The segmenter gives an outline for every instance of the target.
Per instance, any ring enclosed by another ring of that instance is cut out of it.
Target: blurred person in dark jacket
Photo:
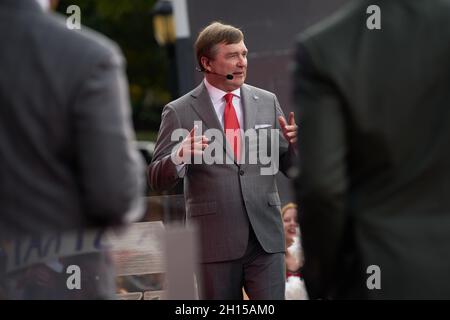
[[[393,299],[413,298],[450,298],[450,160],[450,0],[415,1],[397,0],[377,0],[380,29],[372,29],[370,24],[375,23],[377,8],[371,7],[372,1],[351,1],[339,12],[303,33],[299,39],[296,60],[295,93],[301,130],[299,142],[301,174],[297,180],[298,201],[303,204],[300,219],[305,257],[303,272],[309,296],[314,299],[345,298]]]

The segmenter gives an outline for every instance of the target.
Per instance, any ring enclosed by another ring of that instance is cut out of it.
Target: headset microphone
[[[215,72],[204,70],[199,69],[201,68],[196,67],[196,70],[199,72],[204,72],[208,73],[213,74],[224,77],[228,80],[233,80],[234,78],[235,77],[231,74],[229,74],[223,75],[224,74],[219,74]]]

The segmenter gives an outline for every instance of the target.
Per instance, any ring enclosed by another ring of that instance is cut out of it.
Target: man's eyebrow
[[[229,56],[241,53],[241,52],[247,54],[248,52],[248,51],[246,48],[245,50],[239,51],[235,51],[227,53],[226,56]]]

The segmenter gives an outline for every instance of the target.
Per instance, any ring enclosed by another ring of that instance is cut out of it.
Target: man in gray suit
[[[275,94],[244,84],[247,70],[247,50],[240,30],[228,25],[213,22],[199,34],[195,45],[199,67],[205,74],[205,79],[197,88],[166,106],[163,111],[161,124],[153,160],[148,169],[149,184],[156,190],[170,189],[183,178],[188,221],[197,224],[200,231],[203,292],[202,297],[208,299],[242,299],[242,286],[251,299],[284,299],[285,278],[284,271],[284,237],[280,211],[280,202],[273,169],[270,174],[264,174],[262,162],[253,163],[249,160],[251,153],[262,148],[269,141],[269,147],[275,148],[271,154],[275,161],[280,163],[280,169],[286,173],[295,152],[290,145],[296,141],[297,128],[291,114],[287,124]],[[205,156],[214,143],[217,147],[214,163],[203,161],[191,163],[191,155],[195,158]],[[173,139],[171,134],[182,128],[187,135],[182,142]],[[194,125],[206,129],[205,135],[197,134]],[[247,138],[246,133],[253,131],[258,134],[256,139]],[[214,141],[206,132],[220,132]],[[218,155],[222,148],[225,156]]]
[[[342,298],[397,299],[450,298],[450,147],[450,0],[415,1],[401,0],[382,0],[374,1],[352,1],[333,16],[306,31],[298,41],[296,83],[296,94],[302,133],[300,152],[302,156],[298,193],[302,210],[300,217],[305,257],[304,275],[309,296],[313,298]],[[382,29],[371,29],[377,24]]]
[[[131,121],[126,79],[123,68],[123,58],[117,46],[104,37],[92,31],[66,29],[65,19],[45,12],[36,1],[20,0],[1,0],[0,8],[0,94],[0,243],[11,246],[14,239],[24,239],[30,236],[37,241],[53,234],[60,234],[82,228],[101,228],[109,226],[119,226],[141,217],[144,207],[142,199],[145,183],[142,160],[132,144],[134,136]],[[114,282],[104,256],[96,254],[89,256],[89,270],[81,268],[82,286],[76,297],[91,298],[109,297],[114,291]],[[39,276],[28,270],[22,273],[26,280],[22,287],[33,287],[33,292],[24,292],[19,296],[13,295],[21,290],[12,288],[10,298],[43,298],[49,297],[60,298],[69,297],[65,277],[55,285],[63,291],[47,294],[34,282]],[[62,261],[53,261],[43,265],[47,271],[60,269]],[[36,249],[40,256],[45,249],[41,247]]]

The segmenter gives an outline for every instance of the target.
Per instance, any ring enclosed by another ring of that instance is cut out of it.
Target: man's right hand
[[[205,136],[196,136],[195,133],[199,126],[194,126],[194,127],[182,142],[179,147],[176,153],[179,160],[181,160],[181,164],[188,164],[193,163],[194,156],[202,156],[205,148],[208,146],[209,139]]]

